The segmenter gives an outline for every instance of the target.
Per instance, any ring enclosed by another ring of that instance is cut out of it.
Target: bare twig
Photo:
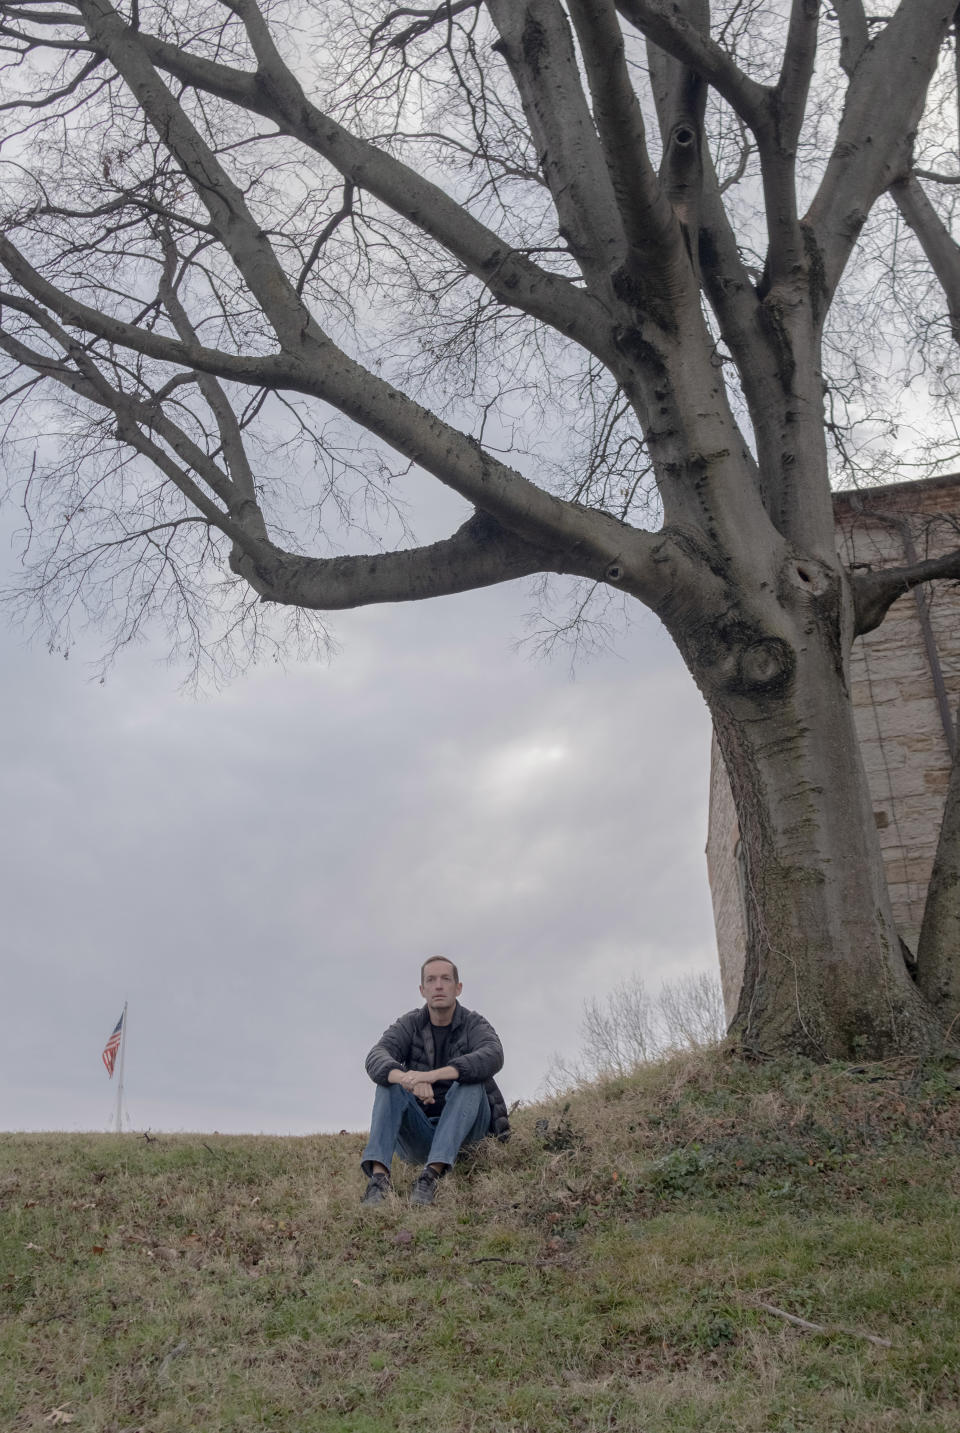
[[[808,1332],[830,1335],[843,1334],[861,1338],[881,1347],[889,1348],[893,1346],[891,1340],[862,1330],[839,1324],[823,1325],[801,1318],[766,1302],[757,1301],[756,1306],[764,1311],[782,1319],[794,1326]]]
[[[496,1256],[488,1256],[470,1259],[468,1263],[472,1265],[487,1263],[497,1263],[505,1265],[521,1267],[530,1267],[528,1261],[508,1259]]]

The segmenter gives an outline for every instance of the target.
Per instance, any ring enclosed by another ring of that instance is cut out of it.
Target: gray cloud
[[[430,604],[348,613],[336,623],[343,650],[331,665],[262,669],[201,700],[177,692],[176,675],[141,649],[123,655],[105,686],[90,685],[81,667],[0,638],[6,697],[1,771],[5,982],[0,1127],[103,1127],[113,1100],[98,1051],[129,998],[128,1109],[133,1128],[304,1131],[366,1125],[371,1092],[361,1058],[387,1022],[417,1002],[417,970],[423,955],[443,950],[462,965],[465,1003],[483,1011],[500,1030],[508,1053],[502,1082],[508,1099],[534,1097],[555,1050],[575,1047],[582,1002],[637,969],[650,984],[715,959],[704,863],[709,723],[702,703],[659,624],[642,613],[615,655],[594,659],[571,682],[565,662],[534,663],[511,648],[529,597],[520,586]]]

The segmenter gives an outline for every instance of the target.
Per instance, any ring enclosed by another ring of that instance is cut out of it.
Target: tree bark
[[[732,788],[746,868],[747,944],[742,995],[731,1029],[747,1050],[767,1054],[797,1051],[816,1059],[888,1057],[899,1052],[928,1053],[943,1048],[943,1028],[906,971],[893,919],[846,678],[851,606],[840,571],[800,557],[786,545],[771,559],[766,583],[751,582],[747,573],[733,574],[718,615],[697,625],[686,611],[664,615],[709,705]],[[679,616],[687,631],[672,625]]]
[[[938,845],[928,890],[917,954],[919,988],[946,1025],[956,1033],[960,1007],[960,743],[955,748]]]

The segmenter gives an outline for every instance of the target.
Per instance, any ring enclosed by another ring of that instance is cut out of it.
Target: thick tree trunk
[[[938,845],[928,891],[917,955],[919,987],[935,1011],[957,1036],[960,1023],[960,743],[954,755]]]
[[[926,1053],[943,1047],[943,1029],[906,970],[893,920],[846,679],[842,581],[827,565],[801,561],[784,550],[767,584],[726,581],[729,604],[721,616],[700,624],[693,641],[680,630],[674,633],[711,709],[737,808],[746,879],[748,932],[743,991],[732,1029],[749,1049],[761,1052],[801,1051],[814,1058],[885,1057],[901,1052]]]

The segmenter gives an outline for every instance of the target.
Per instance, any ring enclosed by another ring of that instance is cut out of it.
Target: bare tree
[[[620,984],[603,1003],[594,998],[585,1002],[581,1033],[583,1063],[589,1079],[604,1074],[621,1074],[652,1058],[658,1049],[655,1011],[641,979],[636,977]]]
[[[714,973],[700,972],[665,982],[659,991],[657,1005],[666,1048],[698,1048],[716,1044],[725,1036],[726,1020],[721,983]]]
[[[537,574],[579,579],[573,624],[588,592],[614,592],[647,604],[666,624],[709,706],[735,793],[751,912],[743,1001],[734,1026],[748,1046],[824,1056],[937,1048],[956,1013],[957,980],[913,984],[894,928],[845,681],[849,647],[913,584],[960,577],[960,554],[875,572],[846,572],[835,553],[830,469],[873,462],[889,469],[901,459],[889,413],[900,375],[926,374],[931,403],[949,409],[957,388],[958,251],[948,232],[956,188],[954,30],[948,0],[904,0],[865,12],[859,0],[723,0],[712,16],[705,0],[457,0],[423,8],[350,0],[303,8],[288,0],[3,0],[2,350],[7,356],[8,449],[35,556],[24,589],[59,624],[78,606],[112,622],[121,642],[157,607],[200,648],[209,611],[225,599],[228,630],[270,638],[264,612],[310,613],[445,594]],[[464,500],[464,521],[444,542],[405,546],[394,492],[412,463]],[[361,555],[350,533],[385,521],[381,546]],[[901,457],[910,466],[945,458],[943,446]],[[879,374],[879,334],[894,366]]]
[[[574,1058],[555,1054],[546,1082],[549,1093],[558,1094],[589,1081],[627,1075],[671,1053],[712,1047],[721,1043],[727,1030],[721,985],[715,972],[695,972],[666,982],[651,996],[640,976],[634,975],[620,982],[602,1001],[593,997],[584,1002],[580,1033],[580,1051]]]

